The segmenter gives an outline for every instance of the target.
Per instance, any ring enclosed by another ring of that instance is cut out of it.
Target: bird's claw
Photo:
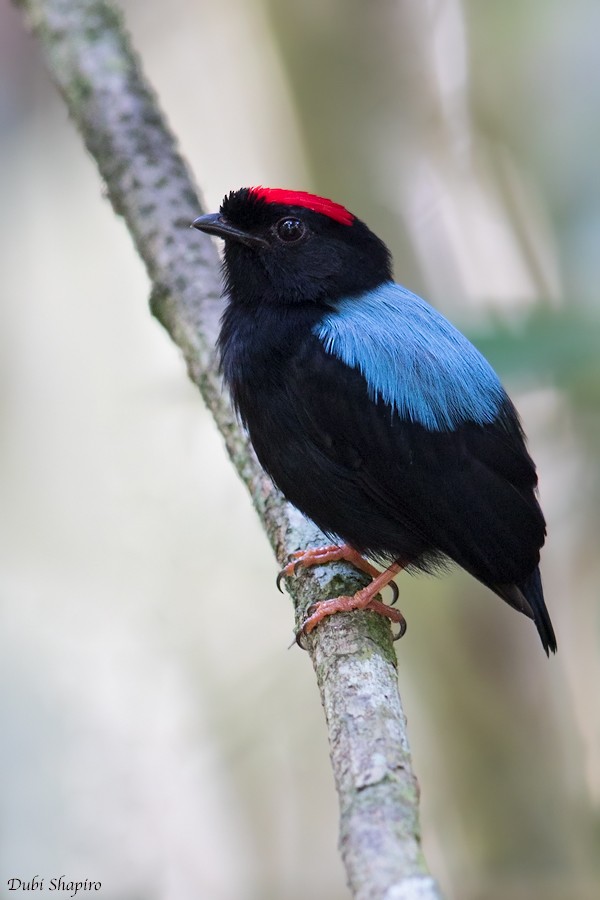
[[[293,559],[296,554],[289,554],[290,561],[278,573],[276,581],[276,585],[279,591],[283,594],[281,584],[284,578],[295,576],[297,575],[298,566],[301,564],[301,560],[295,560]]]
[[[295,644],[302,650],[306,651],[307,647],[303,644],[302,640],[306,635],[305,631],[303,626],[296,631],[294,641],[290,644],[290,648]]]
[[[393,580],[388,583],[387,587],[392,591],[392,598],[390,602],[391,606],[395,605],[399,597],[399,590],[398,585]]]
[[[307,623],[315,609],[322,601],[314,601],[304,610],[304,617],[301,625],[295,633],[294,641],[289,645],[288,650],[295,644],[303,650],[307,650],[307,647],[302,643],[302,639],[306,637],[308,633],[305,629]]]
[[[400,640],[405,634],[407,630],[407,624],[406,619],[402,618],[402,620],[398,624],[399,628],[397,633],[394,633],[392,628],[392,636],[393,642]]]

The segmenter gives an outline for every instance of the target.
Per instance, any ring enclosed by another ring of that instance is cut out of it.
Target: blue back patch
[[[451,430],[461,424],[470,421],[481,425],[493,422],[506,395],[494,370],[474,346],[443,316],[418,296],[390,281],[360,296],[345,298],[333,304],[335,308],[320,320],[313,330],[328,352],[362,373],[367,383],[371,397],[388,403],[401,417],[420,424],[432,431]]]

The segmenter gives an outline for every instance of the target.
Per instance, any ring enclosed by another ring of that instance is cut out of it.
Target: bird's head
[[[232,302],[254,305],[268,303],[282,304],[319,303],[359,294],[375,287],[391,278],[390,256],[386,246],[358,219],[338,203],[303,192],[255,187],[241,189],[226,196],[218,213],[201,216],[192,223],[195,228],[223,238],[225,242],[224,265],[227,291]]]

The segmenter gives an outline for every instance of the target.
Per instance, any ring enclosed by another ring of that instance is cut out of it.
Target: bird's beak
[[[237,228],[229,223],[220,213],[213,213],[204,215],[197,218],[192,222],[192,227],[207,233],[219,236],[226,240],[233,240],[244,244],[250,247],[268,247],[268,242],[261,237]]]

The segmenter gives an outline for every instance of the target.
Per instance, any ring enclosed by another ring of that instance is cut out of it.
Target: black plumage
[[[244,189],[226,197],[219,214],[196,219],[195,226],[225,238],[224,266],[227,301],[219,343],[224,377],[261,463],[287,498],[330,536],[341,539],[364,556],[429,571],[453,560],[516,609],[535,620],[545,651],[556,651],[556,640],[544,601],[538,565],[546,527],[535,493],[537,478],[515,409],[492,371],[469,342],[423,301],[391,282],[390,258],[386,247],[365,225],[341,207],[311,195],[264,189]]]

